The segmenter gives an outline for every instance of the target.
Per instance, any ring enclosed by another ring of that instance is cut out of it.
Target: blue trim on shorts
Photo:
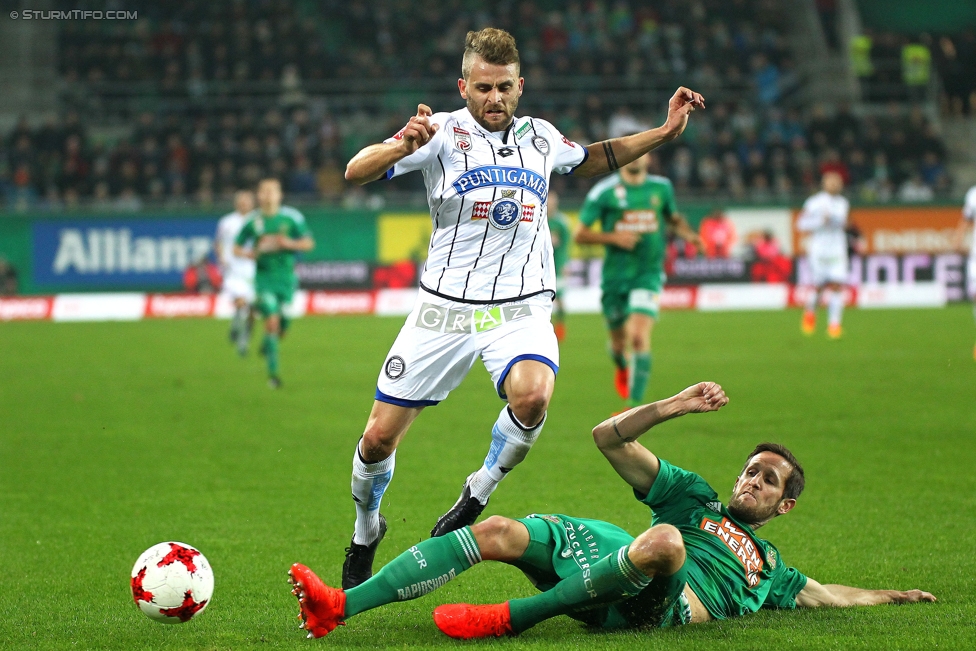
[[[407,408],[412,408],[430,406],[436,406],[441,401],[437,400],[414,400],[399,398],[387,395],[377,388],[375,394],[375,400],[394,405]]]
[[[396,166],[392,167],[388,170],[387,171],[382,178],[386,180],[390,180],[394,177],[394,173],[395,167]]]
[[[508,400],[503,390],[504,382],[512,367],[518,362],[526,360],[534,360],[545,364],[553,370],[554,374],[558,374],[559,366],[544,356],[536,354],[524,354],[515,357],[507,364],[496,386],[496,391],[501,399]]]

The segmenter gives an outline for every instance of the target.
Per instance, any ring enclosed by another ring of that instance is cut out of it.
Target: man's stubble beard
[[[510,125],[514,118],[514,114],[517,109],[519,101],[517,96],[510,108],[510,113],[508,117],[508,122],[500,129],[492,125],[487,124],[484,118],[484,113],[479,114],[477,110],[477,106],[471,98],[466,100],[466,105],[469,112],[478,124],[490,132],[494,130],[504,130]]]
[[[741,499],[733,497],[728,504],[726,508],[731,515],[738,520],[749,525],[754,528],[758,525],[764,524],[773,518],[777,512],[778,505],[773,505],[765,509],[761,509],[758,505],[754,507],[747,507],[741,503]]]

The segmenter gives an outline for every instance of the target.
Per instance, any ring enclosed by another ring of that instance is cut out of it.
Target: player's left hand
[[[729,399],[720,385],[713,382],[701,382],[686,389],[677,395],[682,404],[685,413],[700,413],[716,411],[728,404]]]
[[[697,108],[705,109],[703,96],[685,87],[679,87],[669,102],[667,120],[665,124],[665,130],[673,137],[679,136],[684,130],[687,125],[690,113]]]
[[[892,598],[892,602],[896,604],[914,603],[922,601],[929,602],[933,602],[937,601],[936,597],[930,593],[915,589],[914,590],[904,591],[896,591]]]

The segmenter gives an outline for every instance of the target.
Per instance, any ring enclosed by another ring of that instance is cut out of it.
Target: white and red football
[[[131,572],[131,588],[134,601],[145,615],[156,621],[164,623],[182,623],[190,620],[204,610],[211,600],[214,586],[214,576],[209,562],[198,550],[191,546],[180,542],[163,542],[149,548],[138,558]]]

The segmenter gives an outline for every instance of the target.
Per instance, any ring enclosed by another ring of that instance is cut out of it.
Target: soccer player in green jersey
[[[556,293],[553,305],[554,328],[557,341],[563,341],[565,337],[565,310],[563,301],[565,289],[564,267],[569,257],[569,250],[572,238],[568,220],[565,214],[559,211],[559,198],[556,192],[550,191],[548,198],[548,223],[553,249],[554,268],[556,280]]]
[[[636,440],[657,424],[682,415],[717,411],[729,402],[723,390],[716,383],[701,382],[668,399],[635,408],[596,426],[592,432],[597,445],[640,502],[651,508],[651,527],[635,538],[611,523],[557,514],[536,514],[517,520],[497,516],[412,546],[365,583],[345,591],[326,586],[305,565],[293,564],[290,574],[308,637],[321,637],[355,614],[389,603],[416,598],[431,592],[482,560],[500,561],[521,569],[541,593],[492,605],[449,604],[434,609],[435,626],[451,637],[466,639],[517,634],[549,618],[565,614],[586,624],[609,629],[666,627],[745,615],[763,608],[782,608],[867,605],[935,601],[935,596],[923,591],[870,590],[838,585],[823,585],[786,564],[776,547],[755,533],[772,518],[791,512],[805,484],[801,465],[783,445],[762,443],[748,455],[726,505],[702,477],[660,459]]]
[[[602,275],[602,309],[610,334],[610,352],[616,366],[615,387],[630,408],[642,403],[652,370],[651,334],[654,323],[659,317],[659,298],[663,287],[666,227],[672,228],[677,235],[701,246],[701,240],[677,211],[672,183],[666,178],[648,174],[650,156],[649,152],[596,184],[589,192],[580,213],[581,225],[575,236],[578,244],[604,244],[606,249]],[[600,221],[599,231],[590,227]]]
[[[312,250],[314,242],[301,215],[292,209],[285,210],[282,205],[282,191],[280,180],[267,178],[260,181],[257,188],[258,209],[239,232],[233,252],[240,257],[250,257],[256,260],[255,288],[257,309],[264,319],[266,332],[262,346],[266,358],[270,387],[279,388],[281,383],[278,373],[278,351],[280,339],[288,323],[282,310],[291,301],[298,282],[294,269],[296,252]],[[253,242],[252,249],[243,248]]]

